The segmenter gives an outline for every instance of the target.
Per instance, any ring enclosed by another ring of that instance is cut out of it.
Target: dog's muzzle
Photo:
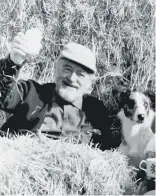
[[[138,116],[138,122],[141,123],[144,121],[145,117],[145,115],[143,114],[138,114],[137,118]]]

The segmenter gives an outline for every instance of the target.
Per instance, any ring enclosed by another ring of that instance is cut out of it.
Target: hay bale
[[[21,136],[13,139],[1,138],[0,139],[0,194],[8,195],[11,194],[16,195],[29,194],[38,195],[36,194],[65,195],[79,195],[83,194],[88,195],[119,195],[136,193],[137,188],[135,180],[135,174],[133,168],[127,166],[127,159],[116,150],[103,152],[98,149],[93,149],[89,146],[82,144],[74,144],[70,142],[58,140],[52,140],[48,139],[44,144],[39,142],[37,139],[26,136]]]

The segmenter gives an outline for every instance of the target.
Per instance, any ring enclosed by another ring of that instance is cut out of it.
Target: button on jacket
[[[14,64],[10,59],[11,58],[1,59],[0,62],[1,69],[0,73],[1,85],[1,99],[0,105],[1,109],[13,114],[11,116],[2,127],[1,130],[6,131],[14,132],[19,131],[23,133],[28,131],[35,132],[38,130],[40,130],[48,135],[50,135],[54,138],[59,136],[68,137],[72,134],[76,136],[76,137],[81,136],[81,142],[89,143],[90,141],[95,144],[98,144],[101,149],[103,150],[118,146],[118,143],[113,136],[112,132],[110,130],[110,125],[108,116],[108,112],[102,102],[96,98],[89,95],[85,95],[82,100],[81,106],[73,105],[61,99],[55,92],[55,84],[53,83],[40,84],[32,80],[26,80],[28,81],[21,80],[17,82],[12,81],[10,77],[5,77],[6,74],[12,76],[16,74],[19,66]],[[97,135],[97,131],[93,130],[99,130]]]

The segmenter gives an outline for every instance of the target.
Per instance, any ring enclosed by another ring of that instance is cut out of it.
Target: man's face
[[[56,64],[55,74],[56,92],[65,100],[69,102],[74,102],[85,94],[89,92],[90,89],[93,82],[93,74],[91,74],[86,71],[76,63],[71,61],[67,59],[59,59]]]

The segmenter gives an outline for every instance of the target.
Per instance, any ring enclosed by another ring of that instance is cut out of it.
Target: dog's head
[[[120,95],[119,105],[120,109],[123,109],[125,116],[133,121],[137,123],[143,123],[144,121],[147,117],[151,109],[155,110],[155,94],[151,91],[146,91],[143,93],[135,91],[126,90],[126,91],[121,92]]]

